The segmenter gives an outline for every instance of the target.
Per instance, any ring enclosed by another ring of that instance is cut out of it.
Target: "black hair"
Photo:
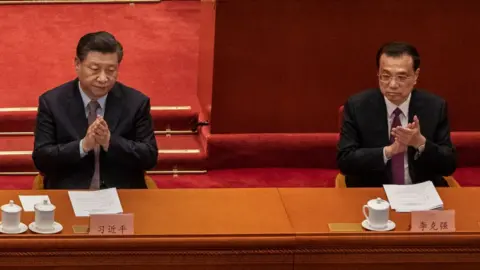
[[[413,68],[415,72],[420,66],[420,56],[417,50],[413,45],[403,42],[391,42],[383,45],[378,51],[376,56],[376,60],[377,70],[379,67],[380,57],[384,54],[390,57],[399,57],[403,55],[408,55],[412,57],[413,61]]]
[[[82,62],[87,56],[89,52],[93,51],[103,53],[117,53],[118,57],[118,63],[120,63],[123,57],[123,48],[121,44],[113,35],[109,33],[104,31],[89,33],[81,37],[78,43],[76,50],[76,57]]]

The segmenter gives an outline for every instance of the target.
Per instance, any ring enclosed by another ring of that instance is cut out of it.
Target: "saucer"
[[[24,223],[20,223],[19,226],[18,230],[14,232],[12,231],[4,231],[3,228],[2,224],[0,224],[0,233],[9,234],[20,234],[25,232],[29,229],[28,228]]]
[[[29,229],[32,231],[36,233],[43,234],[54,234],[59,232],[63,230],[63,226],[60,224],[56,222],[53,223],[53,227],[52,230],[42,230],[37,228],[35,224],[35,222],[32,222],[31,224],[30,222]]]
[[[362,227],[368,230],[375,231],[388,231],[393,230],[396,226],[394,222],[388,219],[387,226],[383,228],[375,228],[371,227],[369,222],[367,221],[369,220],[365,220],[361,223],[362,225]]]

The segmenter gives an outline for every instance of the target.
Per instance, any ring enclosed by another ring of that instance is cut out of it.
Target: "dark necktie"
[[[90,189],[99,189],[100,187],[100,183],[99,162],[99,147],[98,145],[94,147],[95,164],[95,168],[90,187]],[[97,110],[100,106],[100,105],[97,101],[93,100],[88,104],[89,109],[88,120],[89,127],[96,119],[97,117]]]
[[[405,184],[405,180],[404,159],[404,153],[402,152],[392,156],[391,160],[391,164],[392,174],[393,184],[396,184],[401,185]],[[403,112],[398,108],[393,112],[394,117],[391,128],[401,126],[400,115]],[[392,144],[395,140],[394,136],[390,135],[390,141]]]

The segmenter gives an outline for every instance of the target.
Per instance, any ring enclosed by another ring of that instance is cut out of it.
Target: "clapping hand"
[[[95,140],[97,144],[101,145],[104,150],[108,151],[109,144],[110,140],[110,133],[107,122],[105,121],[103,117],[99,116],[98,116],[94,124],[96,123],[96,124],[93,130]]]
[[[426,138],[421,134],[420,129],[420,123],[418,118],[415,114],[414,118],[414,122],[407,125],[407,127],[403,127],[399,126],[399,127],[392,128],[391,136],[393,136],[402,144],[407,146],[411,146],[417,148],[422,145],[425,144]]]

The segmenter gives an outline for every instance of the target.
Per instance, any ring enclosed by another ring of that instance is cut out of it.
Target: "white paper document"
[[[44,200],[46,200],[50,203],[51,203],[49,199],[48,195],[19,195],[19,199],[20,199],[22,205],[23,211],[28,212],[33,212],[35,204],[39,203],[43,203]]]
[[[425,211],[443,208],[443,203],[435,187],[431,181],[428,181],[417,184],[407,185],[384,185],[384,188],[392,209],[396,210],[398,212]]]
[[[70,191],[68,192],[72,205],[74,212],[77,217],[86,217],[91,215],[89,214],[111,214],[124,213],[118,195],[116,188],[111,188],[109,189],[100,190],[92,191]]]

